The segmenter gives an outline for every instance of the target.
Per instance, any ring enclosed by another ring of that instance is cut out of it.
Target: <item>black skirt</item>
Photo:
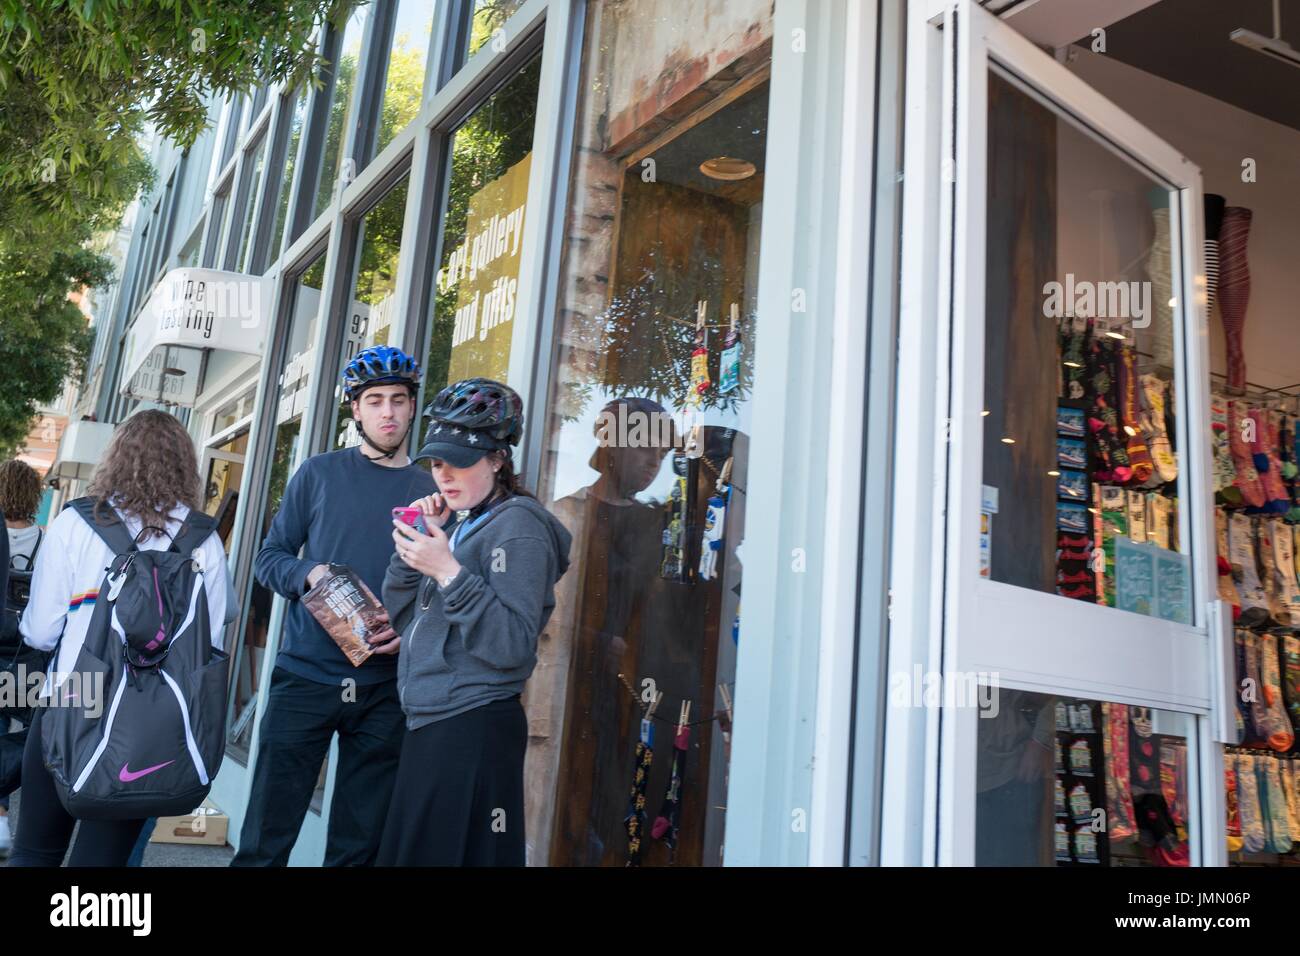
[[[528,723],[519,697],[515,695],[405,733],[393,795],[376,864],[382,866],[523,866],[525,862],[523,775]]]

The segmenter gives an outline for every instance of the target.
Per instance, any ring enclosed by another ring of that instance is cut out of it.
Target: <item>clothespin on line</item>
[[[730,331],[734,332],[737,329],[739,317],[739,304],[734,302],[730,305]]]
[[[707,310],[708,305],[707,300],[697,300],[697,306],[696,327],[697,331],[704,331],[706,322]]]
[[[728,722],[733,723],[733,709],[731,696],[725,683],[718,683],[719,692],[722,699]]]

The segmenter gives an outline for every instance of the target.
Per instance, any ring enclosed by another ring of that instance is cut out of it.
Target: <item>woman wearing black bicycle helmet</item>
[[[428,459],[440,492],[411,504],[422,511],[427,534],[395,520],[393,536],[396,550],[383,586],[383,602],[404,642],[398,665],[398,687],[407,723],[396,785],[379,853],[380,865],[524,865],[523,769],[528,727],[519,696],[536,663],[537,641],[555,606],[554,585],[568,567],[569,532],[518,483],[510,453],[523,433],[524,417],[521,397],[506,385],[487,379],[469,379],[444,388],[429,406],[431,421],[416,459]]]

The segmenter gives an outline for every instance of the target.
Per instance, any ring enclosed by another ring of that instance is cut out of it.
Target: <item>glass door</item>
[[[1202,861],[1202,794],[1202,740],[1208,737],[1222,640],[1217,608],[1204,405],[1208,390],[1203,268],[1199,245],[1200,173],[1191,163],[1006,25],[970,2],[930,4],[927,42],[940,74],[931,174],[939,179],[937,263],[926,280],[936,285],[940,391],[937,411],[945,477],[937,662],[942,678],[939,709],[936,861],[942,864],[1179,865]]]

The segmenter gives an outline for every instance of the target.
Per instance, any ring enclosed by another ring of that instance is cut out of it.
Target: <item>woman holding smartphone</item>
[[[521,486],[514,472],[510,450],[523,433],[522,399],[506,385],[482,378],[458,382],[441,391],[428,410],[432,418],[416,460],[428,459],[440,492],[411,504],[421,511],[427,534],[395,518],[392,531],[396,549],[384,582],[382,600],[403,640],[397,681],[406,723],[396,784],[379,852],[378,865],[525,865],[523,778],[527,725],[520,695],[536,663],[537,641],[555,606],[554,585],[568,566],[570,533]]]

